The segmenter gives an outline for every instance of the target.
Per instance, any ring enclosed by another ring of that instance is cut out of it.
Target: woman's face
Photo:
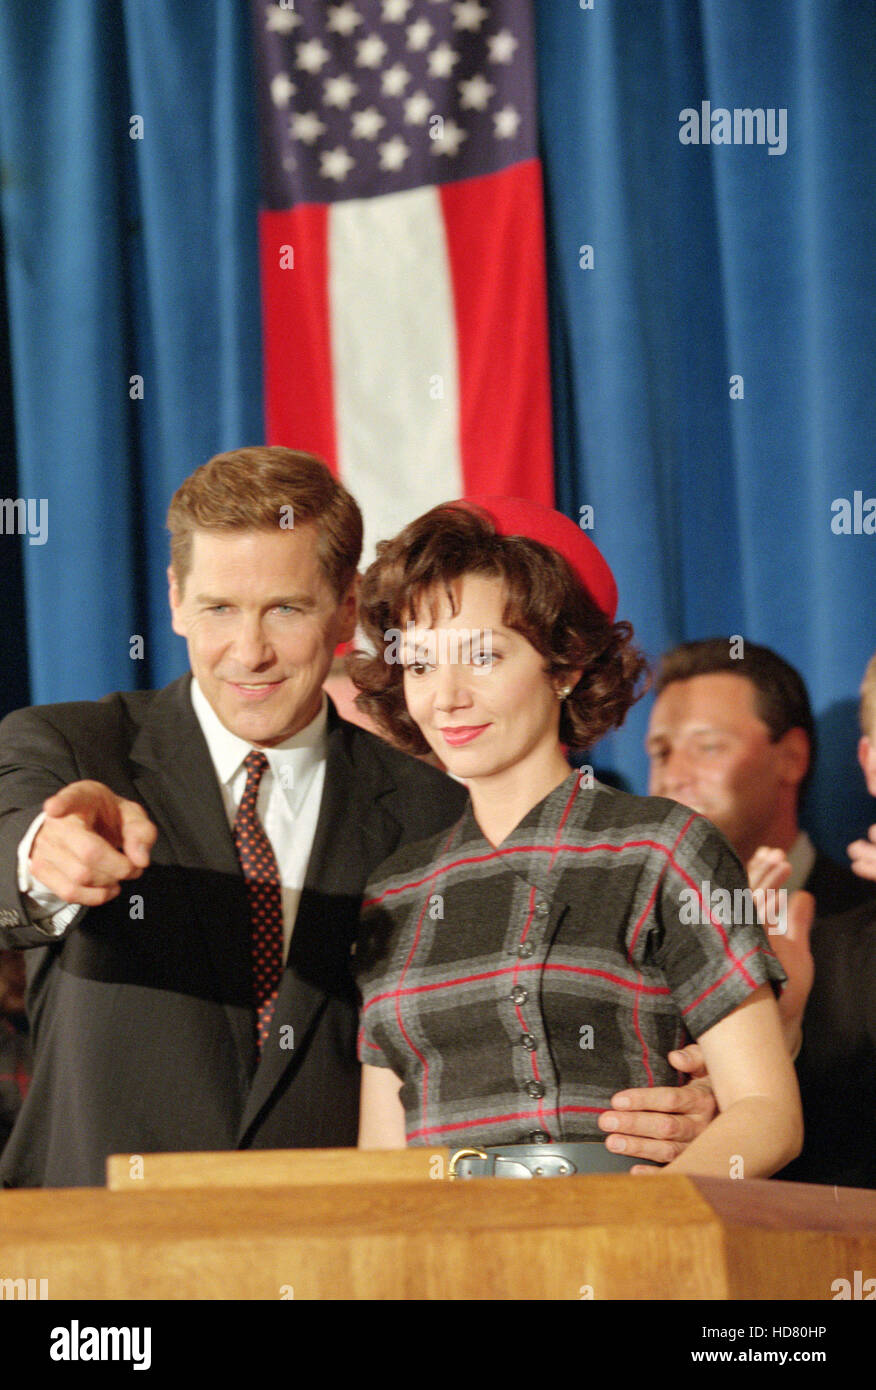
[[[453,585],[456,613],[442,590],[428,595],[407,626],[401,652],[407,709],[435,753],[451,773],[463,779],[490,777],[528,760],[534,764],[557,753],[560,707],[555,686],[546,675],[544,658],[522,634],[504,625],[505,591],[501,579],[470,573]]]

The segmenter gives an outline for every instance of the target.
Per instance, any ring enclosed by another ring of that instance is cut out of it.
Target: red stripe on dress
[[[419,888],[456,868],[482,864],[496,858],[504,858],[511,855],[543,853],[551,855],[559,850],[582,854],[601,852],[619,853],[638,848],[649,848],[671,857],[671,852],[666,846],[651,840],[626,841],[619,845],[603,842],[589,846],[582,846],[570,843],[536,844],[498,848],[488,853],[455,860],[436,868],[422,878],[408,881],[395,887],[389,888],[376,897],[365,901],[362,908],[375,906],[387,898]]]
[[[731,949],[722,923],[712,915],[711,909],[707,909],[709,922],[717,931],[726,956],[733,964],[733,968],[739,968],[740,962]],[[676,872],[695,892],[701,906],[706,906],[700,888],[680,866],[673,861],[672,866]],[[757,985],[748,972],[742,971],[747,983],[753,988]],[[748,952],[743,959],[746,959],[752,952]]]
[[[518,496],[554,506],[554,490],[542,172],[539,160],[529,160],[493,174],[441,185],[440,190],[456,322],[459,368],[460,454],[466,495]]]
[[[374,1005],[399,993],[407,996],[470,984],[500,977],[509,973],[513,975],[512,984],[516,981],[516,973],[557,971],[578,974],[594,978],[600,978],[627,989],[654,996],[668,996],[672,991],[666,986],[639,985],[607,971],[588,967],[546,962],[542,964],[523,965],[517,964],[499,969],[408,988],[400,991],[396,989],[372,997],[362,1008],[363,1015]]]
[[[719,987],[738,969],[742,967],[743,962],[752,955],[760,952],[760,946],[754,946],[740,960],[734,963],[728,971],[721,978],[706,989],[694,1000],[681,1011],[682,1015],[687,1014]],[[747,981],[751,978],[747,972],[743,972]],[[754,981],[750,981],[758,988]]]
[[[580,789],[577,775],[572,790],[560,819],[555,837],[553,852],[548,867],[552,869],[559,849],[561,833]]]
[[[407,1133],[405,1138],[409,1141],[413,1139],[449,1131],[467,1129],[480,1125],[538,1118],[540,1112],[530,1111],[480,1117],[470,1120],[436,1126],[423,1127]],[[577,1106],[569,1105],[547,1110],[545,1114],[555,1116],[567,1113],[580,1113],[597,1114],[605,1113],[612,1107],[608,1106],[595,1107]]]
[[[308,204],[284,211],[262,210],[259,215],[264,358],[266,442],[309,451],[324,459],[335,473],[338,469],[334,402],[329,291],[328,206]],[[295,263],[284,268],[280,256],[290,260],[290,254],[289,247]]]

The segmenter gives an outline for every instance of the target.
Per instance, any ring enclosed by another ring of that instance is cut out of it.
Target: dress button
[[[529,1142],[535,1144],[546,1144],[551,1142],[551,1138],[550,1134],[542,1130],[536,1130],[529,1135]]]
[[[528,1000],[528,993],[526,989],[519,985],[515,985],[510,992],[509,998],[517,1005],[521,1005]]]
[[[537,1047],[536,1039],[529,1033],[523,1033],[520,1039],[521,1045],[528,1051],[535,1051]]]
[[[544,1097],[546,1093],[546,1088],[544,1084],[538,1081],[530,1080],[526,1086],[526,1090],[531,1097],[539,1099]]]
[[[533,954],[534,948],[531,942],[525,941],[519,944],[517,948],[517,955],[522,958],[528,958]]]
[[[548,915],[549,909],[548,904],[543,901],[538,901],[535,906],[534,911],[536,916],[541,917]]]

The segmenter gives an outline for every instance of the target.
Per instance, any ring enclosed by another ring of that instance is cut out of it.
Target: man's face
[[[276,746],[306,726],[319,710],[325,678],[337,644],[353,637],[356,612],[355,586],[339,602],[325,576],[317,555],[318,532],[315,524],[304,524],[291,530],[222,532],[195,531],[192,546],[192,563],[181,590],[171,567],[169,574],[173,629],[187,639],[191,668],[207,700],[223,724],[242,739],[262,747]]]
[[[670,683],[656,700],[650,719],[646,745],[650,760],[649,793],[669,797],[708,817],[746,860],[760,844],[770,844],[771,825],[777,820],[777,808],[791,795],[796,797],[794,777],[799,778],[788,763],[786,738],[772,743],[769,729],[756,712],[756,689],[746,677],[724,672],[697,676]]]
[[[859,763],[863,771],[868,791],[872,796],[876,796],[876,728],[873,728],[868,735],[863,735],[859,742],[858,749]]]

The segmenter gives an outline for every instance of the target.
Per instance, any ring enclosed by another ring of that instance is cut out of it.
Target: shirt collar
[[[791,865],[791,874],[785,886],[787,892],[790,893],[803,887],[815,864],[816,852],[813,843],[807,833],[801,830],[787,853],[787,857]]]
[[[328,700],[323,692],[320,708],[314,719],[294,736],[275,747],[262,749],[293,813],[299,812],[317,767],[326,759],[327,742]],[[191,684],[192,705],[205,739],[219,782],[229,790],[246,757],[253,749],[253,745],[234,734],[223,724],[193,676]]]

